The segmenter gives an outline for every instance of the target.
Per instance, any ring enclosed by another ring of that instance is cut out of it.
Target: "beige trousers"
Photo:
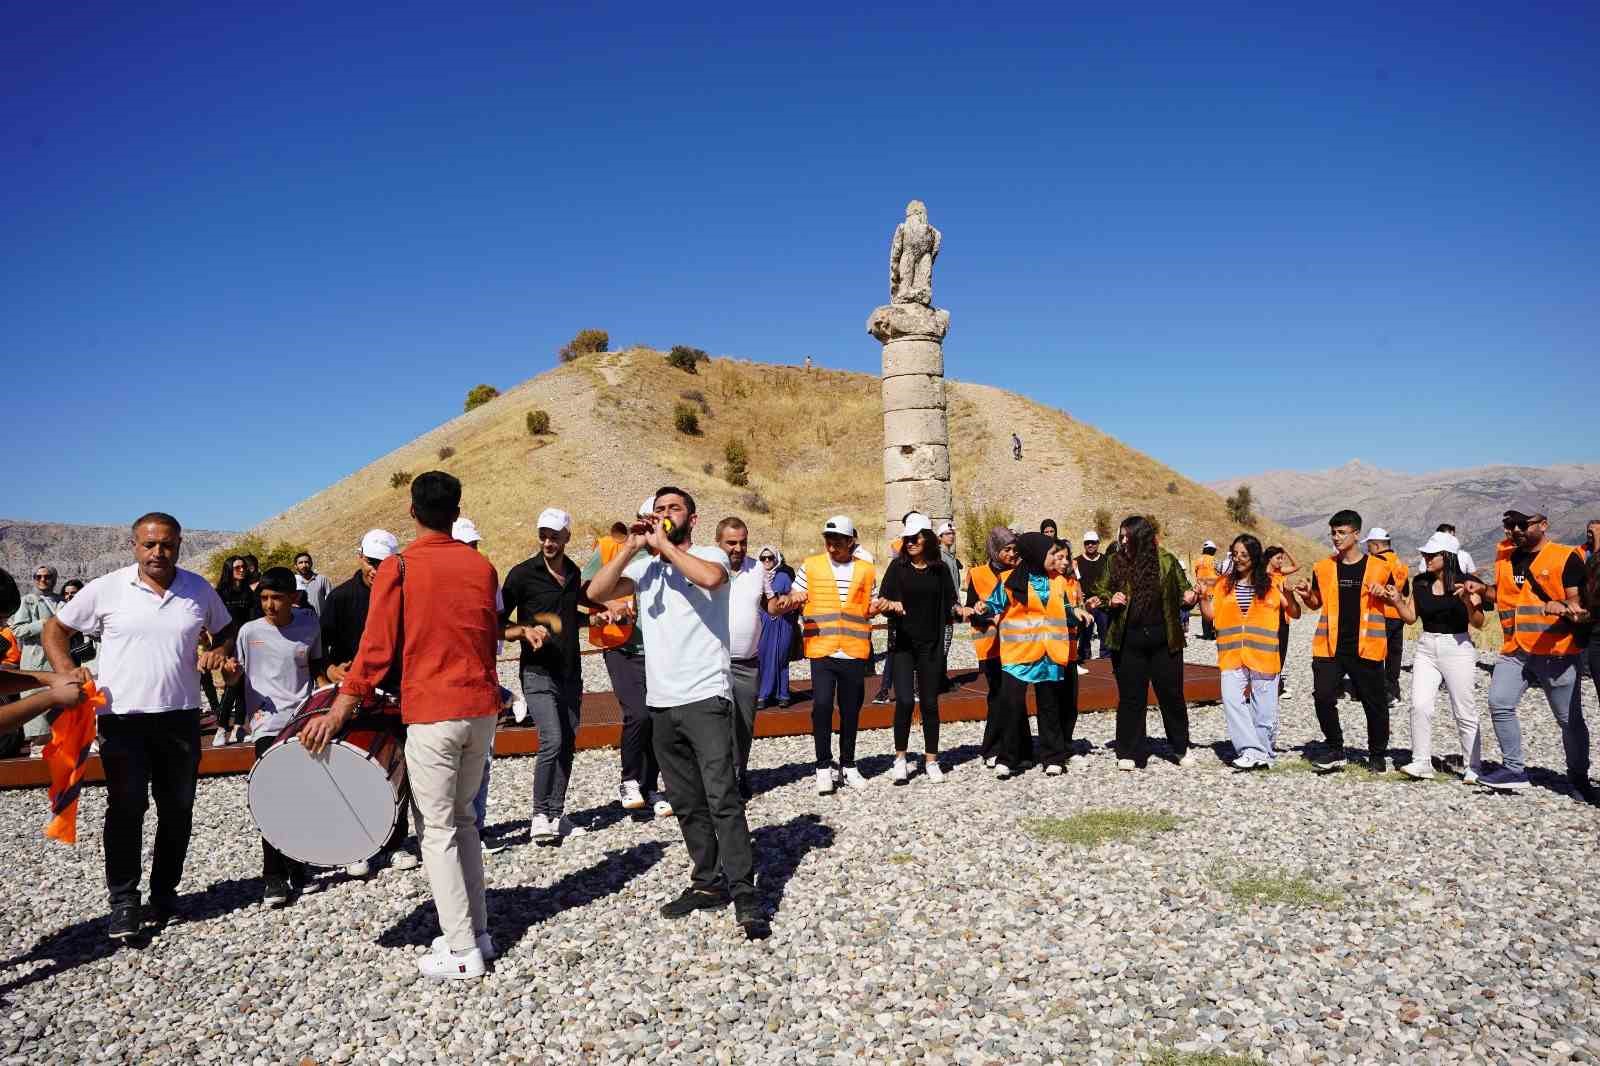
[[[422,860],[436,904],[440,926],[452,951],[465,952],[475,947],[475,935],[487,931],[487,921],[481,843],[476,825],[474,799],[481,782],[496,723],[494,714],[480,717],[408,725],[405,746],[408,776],[418,820],[417,828]]]

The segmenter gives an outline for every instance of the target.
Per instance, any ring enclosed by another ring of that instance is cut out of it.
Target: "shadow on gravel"
[[[764,826],[754,831],[752,841],[756,865],[756,880],[757,892],[769,915],[775,916],[779,911],[786,886],[807,854],[812,850],[830,848],[835,840],[835,831],[816,814],[808,813],[781,824]]]
[[[73,924],[46,935],[25,953],[0,960],[0,974],[32,963],[48,961],[48,965],[0,984],[0,1005],[7,1005],[6,995],[37,982],[48,980],[77,967],[109,957],[121,949],[138,950],[148,945],[152,937],[150,930],[124,946],[107,938],[108,915]],[[218,880],[202,891],[183,894],[178,897],[178,909],[181,919],[162,935],[180,934],[183,924],[222,917],[260,902],[262,886],[258,878]]]
[[[488,889],[486,897],[490,933],[502,954],[518,943],[532,927],[571,909],[579,908],[615,893],[656,864],[666,852],[663,845],[653,840],[624,849],[607,852],[601,861],[564,876],[545,887],[531,885]],[[431,896],[381,934],[376,942],[382,947],[427,946],[438,932],[437,913]]]
[[[813,778],[816,768],[812,762],[794,762],[777,767],[761,769],[750,769],[749,776],[752,792],[757,795],[778,789],[796,782]]]

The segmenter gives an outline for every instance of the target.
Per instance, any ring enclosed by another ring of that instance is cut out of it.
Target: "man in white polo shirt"
[[[54,669],[87,680],[93,675],[73,664],[69,649],[72,637],[80,632],[100,641],[98,686],[107,699],[98,719],[100,755],[106,779],[107,803],[104,827],[104,858],[111,913],[109,936],[118,941],[138,936],[144,919],[159,930],[175,917],[176,896],[190,838],[200,750],[201,671],[219,670],[231,656],[236,626],[213,587],[198,575],[176,566],[181,547],[181,525],[173,516],[154,511],[137,519],[132,527],[135,564],[91,581],[46,624],[43,646]],[[142,829],[148,803],[153,796],[158,818],[150,879],[149,914],[141,914],[140,896]],[[200,652],[201,630],[213,633],[213,648]]]
[[[748,528],[742,519],[731,515],[719,521],[716,534],[717,545],[728,556],[730,577],[729,604],[729,642],[732,694],[735,712],[734,724],[737,753],[738,786],[742,799],[749,800],[753,795],[748,778],[748,764],[753,738],[759,670],[758,648],[765,611],[764,568],[748,556]]]
[[[652,719],[652,739],[661,771],[692,862],[691,886],[660,909],[663,918],[683,918],[697,910],[725,907],[732,899],[737,923],[751,940],[768,936],[771,930],[755,890],[752,842],[737,785],[729,652],[729,570],[727,556],[718,548],[689,546],[696,517],[694,500],[686,491],[669,485],[656,492],[654,514],[635,521],[624,544],[589,582],[588,596],[598,602],[637,594],[638,622],[645,646],[646,700]]]

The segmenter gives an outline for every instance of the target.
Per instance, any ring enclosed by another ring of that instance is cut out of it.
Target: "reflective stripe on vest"
[[[984,603],[993,592],[999,580],[989,564],[980,564],[968,570],[968,580],[976,595],[977,602]],[[976,633],[974,640],[974,653],[980,661],[995,657],[998,653],[998,628],[992,625],[986,630]]]
[[[1216,628],[1216,645],[1219,670],[1246,668],[1264,674],[1277,674],[1281,668],[1277,625],[1282,616],[1282,595],[1277,585],[1273,583],[1265,596],[1255,596],[1248,612],[1240,612],[1232,581],[1225,579],[1219,581],[1212,593],[1213,621]]]
[[[1541,655],[1571,655],[1579,652],[1576,636],[1570,622],[1547,614],[1544,600],[1530,585],[1537,580],[1550,601],[1564,602],[1566,595],[1562,582],[1562,573],[1573,549],[1547,541],[1529,563],[1525,580],[1520,587],[1516,582],[1509,553],[1497,553],[1495,577],[1496,606],[1503,633],[1502,654],[1512,654],[1518,651]]]
[[[1067,609],[1079,599],[1076,582],[1066,578],[1051,578],[1047,603],[1042,603],[1030,582],[1025,602],[1012,601],[1000,617],[998,626],[1000,657],[1004,665],[1027,665],[1047,658],[1059,665],[1068,665],[1076,660],[1077,646],[1075,618],[1068,616]]]
[[[1392,566],[1381,557],[1368,555],[1366,559],[1362,580],[1362,615],[1357,632],[1357,654],[1362,659],[1381,662],[1387,658],[1387,625],[1382,609],[1383,601],[1375,599],[1364,591],[1367,586],[1389,584],[1395,575]],[[1339,610],[1338,566],[1336,557],[1330,556],[1317,561],[1313,571],[1313,579],[1322,599],[1322,609],[1313,637],[1312,652],[1314,658],[1333,658],[1337,652],[1336,628],[1340,625]]]
[[[804,656],[809,659],[826,658],[840,651],[852,659],[870,659],[871,653],[870,599],[875,576],[872,566],[860,560],[853,560],[851,582],[846,602],[840,603],[831,561],[825,553],[806,558],[803,565],[807,586],[807,599],[801,618]]]

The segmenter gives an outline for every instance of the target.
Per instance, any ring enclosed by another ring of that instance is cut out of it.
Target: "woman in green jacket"
[[[1146,710],[1148,686],[1155,689],[1168,742],[1180,767],[1192,767],[1187,709],[1183,694],[1183,651],[1185,640],[1180,617],[1183,610],[1194,606],[1198,599],[1177,559],[1158,545],[1156,529],[1149,519],[1138,515],[1125,518],[1118,531],[1118,549],[1092,592],[1088,606],[1110,610],[1111,620],[1104,646],[1110,649],[1119,692],[1116,728],[1118,769],[1128,771],[1145,767],[1147,760]]]

